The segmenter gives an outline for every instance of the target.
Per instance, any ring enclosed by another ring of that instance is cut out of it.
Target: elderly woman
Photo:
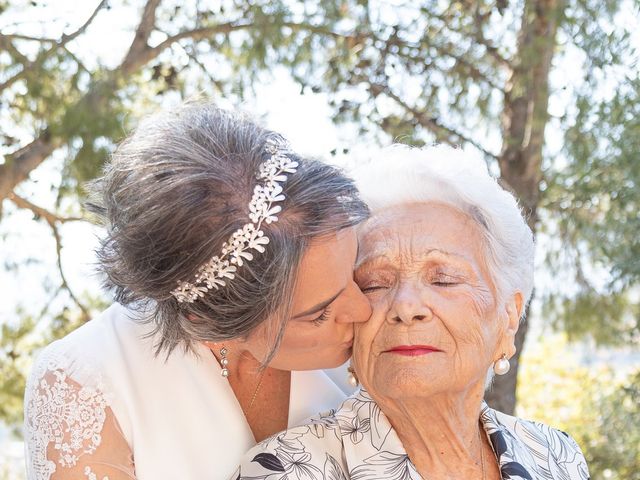
[[[532,290],[534,247],[532,235],[513,198],[489,176],[484,165],[459,150],[439,147],[424,150],[394,148],[381,151],[355,178],[374,215],[360,228],[356,281],[373,306],[373,317],[365,324],[357,325],[352,364],[362,389],[337,409],[262,442],[247,454],[234,478],[303,479],[530,479],[588,479],[588,469],[578,446],[568,435],[544,425],[501,414],[483,403],[484,390],[492,374],[505,374],[515,350],[514,337]]]
[[[352,279],[357,249],[355,226],[369,215],[352,181],[335,168],[295,153],[280,135],[243,116],[208,104],[188,104],[170,113],[160,113],[144,121],[117,149],[96,189],[96,208],[107,226],[98,254],[101,268],[118,303],[43,351],[35,363],[25,394],[25,439],[28,478],[33,480],[216,479],[231,475],[244,453],[257,442],[345,399],[343,392],[321,369],[337,367],[350,357],[355,322],[367,321],[371,312],[369,303]]]

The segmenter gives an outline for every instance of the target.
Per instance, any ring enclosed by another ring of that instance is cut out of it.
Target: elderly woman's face
[[[387,209],[371,218],[361,230],[356,282],[372,303],[373,314],[369,322],[356,327],[353,361],[361,381],[368,390],[390,397],[424,396],[441,392],[462,391],[483,382],[489,365],[504,353],[510,358],[514,352],[513,340],[518,323],[518,309],[515,300],[497,305],[494,285],[489,275],[484,257],[483,242],[478,226],[471,218],[458,210],[442,203],[417,203]]]

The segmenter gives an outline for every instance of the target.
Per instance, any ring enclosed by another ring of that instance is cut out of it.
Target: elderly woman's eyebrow
[[[469,262],[469,258],[462,254],[455,252],[445,250],[441,248],[433,248],[423,252],[422,256],[428,259],[431,257],[443,257],[452,258],[455,260],[459,260],[463,261],[467,263]]]
[[[477,274],[476,268],[474,265],[473,259],[463,254],[441,249],[431,249],[422,255],[422,260],[426,265],[431,264],[442,266],[448,264],[455,268],[465,272]]]
[[[358,257],[356,261],[355,268],[356,269],[360,268],[364,265],[374,264],[379,263],[392,263],[393,259],[388,255],[384,253],[372,252],[373,253],[365,254],[362,258]]]
[[[407,256],[401,253],[397,253],[392,256],[385,252],[374,251],[370,253],[363,255],[363,257],[357,259],[355,267],[359,268],[366,264],[371,264],[386,263],[393,264],[398,262],[403,258],[407,258]],[[422,261],[427,261],[433,258],[450,258],[457,261],[468,263],[470,259],[464,255],[440,248],[432,248],[420,252],[417,256]],[[415,254],[411,255],[415,258]]]

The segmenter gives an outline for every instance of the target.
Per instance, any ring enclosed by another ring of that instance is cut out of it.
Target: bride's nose
[[[366,322],[370,317],[372,313],[371,306],[366,296],[361,291],[355,282],[353,280],[347,288],[343,306],[344,311],[336,317],[336,321],[343,323],[357,323]]]

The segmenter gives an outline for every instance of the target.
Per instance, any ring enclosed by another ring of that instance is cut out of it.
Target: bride
[[[280,135],[262,128],[249,119],[208,104],[189,104],[172,113],[149,118],[118,147],[102,178],[94,184],[95,198],[92,208],[106,223],[106,234],[98,251],[99,264],[117,302],[95,319],[45,349],[36,360],[25,393],[25,437],[28,479],[87,479],[91,480],[228,478],[243,455],[255,443],[343,400],[343,391],[321,370],[342,365],[350,355],[354,323],[368,320],[370,305],[351,278],[358,245],[353,227],[369,214],[352,182],[334,167],[296,155]]]

